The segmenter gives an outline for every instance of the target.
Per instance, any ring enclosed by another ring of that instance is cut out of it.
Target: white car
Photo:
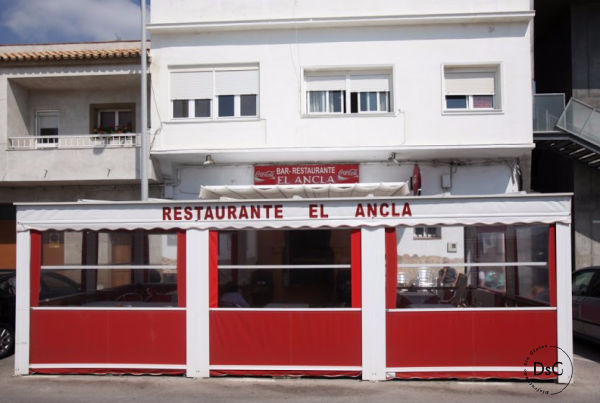
[[[573,273],[572,280],[573,306],[573,329],[575,335],[600,343],[600,266],[582,268]]]

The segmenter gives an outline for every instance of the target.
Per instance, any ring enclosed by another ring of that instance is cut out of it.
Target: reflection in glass
[[[219,307],[347,307],[351,305],[350,290],[350,230],[246,230],[242,231],[219,231]],[[336,267],[327,267],[331,265],[339,265]]]
[[[397,308],[422,308],[548,306],[550,299],[548,272],[548,227],[544,225],[519,225],[515,226],[451,226],[441,227],[439,238],[430,239],[424,247],[423,241],[413,235],[412,228],[398,227],[396,232],[398,241],[397,256],[398,261],[396,278]]]

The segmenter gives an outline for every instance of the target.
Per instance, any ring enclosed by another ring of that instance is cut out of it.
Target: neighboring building
[[[532,131],[532,8],[529,0],[482,1],[354,0],[154,0],[148,29],[152,35],[150,155],[163,185],[160,200],[145,202],[90,202],[18,206],[18,288],[24,290],[18,304],[16,373],[115,372],[185,373],[189,377],[230,374],[275,375],[348,375],[370,380],[397,378],[528,378],[524,358],[537,345],[559,346],[568,353],[572,352],[570,276],[570,195],[528,195]],[[52,294],[43,280],[49,276],[66,280],[65,292]],[[541,351],[541,360],[558,360],[557,349]],[[568,383],[569,370],[549,376]]]
[[[14,269],[15,213],[12,203],[42,201],[73,201],[81,199],[124,200],[139,199],[139,192],[140,58],[140,41],[121,42],[27,45],[0,46],[0,238],[2,247],[0,255],[0,269]],[[152,167],[149,171],[151,180],[157,182]],[[161,189],[153,189],[155,195]]]
[[[573,192],[573,269],[600,264],[600,70],[599,66],[600,54],[600,2],[596,0],[569,0],[547,1],[538,0],[534,3],[536,12],[534,36],[535,58],[534,76],[536,91],[534,102],[534,139],[537,146],[533,152],[532,181],[532,190],[539,192]]]

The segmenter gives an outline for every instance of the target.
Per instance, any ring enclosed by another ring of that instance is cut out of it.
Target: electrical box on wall
[[[448,174],[446,174],[441,176],[441,185],[442,189],[447,190],[451,188],[452,187],[452,183],[451,176]]]
[[[457,243],[455,242],[448,242],[447,245],[447,252],[450,253],[456,253],[457,251]]]

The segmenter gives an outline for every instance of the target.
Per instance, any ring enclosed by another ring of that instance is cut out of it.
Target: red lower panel
[[[55,311],[47,310],[39,311],[33,310],[31,314],[30,347],[30,363],[35,364],[58,363],[104,363],[149,364],[186,364],[185,335],[185,311],[157,311],[75,310],[71,311],[59,310]]]
[[[523,372],[481,371],[462,371],[458,372],[395,372],[393,378],[396,379],[516,379],[520,380],[524,379],[547,380],[556,378],[556,376],[551,377],[547,376],[531,376],[527,377]]]
[[[210,365],[310,365],[361,366],[361,311],[328,312],[276,311],[210,311]]]
[[[421,312],[414,310],[403,312],[387,312],[387,367],[482,366],[522,366],[530,351],[538,346],[549,345],[556,345],[556,311],[451,311]],[[556,349],[546,348],[535,354],[537,358],[546,360],[552,363],[556,361]]]
[[[255,376],[278,377],[288,376],[301,377],[361,377],[362,371],[318,371],[296,370],[298,371],[290,370],[280,371],[274,370],[270,371],[244,370],[210,370],[210,376],[226,376],[230,375],[237,376]]]

